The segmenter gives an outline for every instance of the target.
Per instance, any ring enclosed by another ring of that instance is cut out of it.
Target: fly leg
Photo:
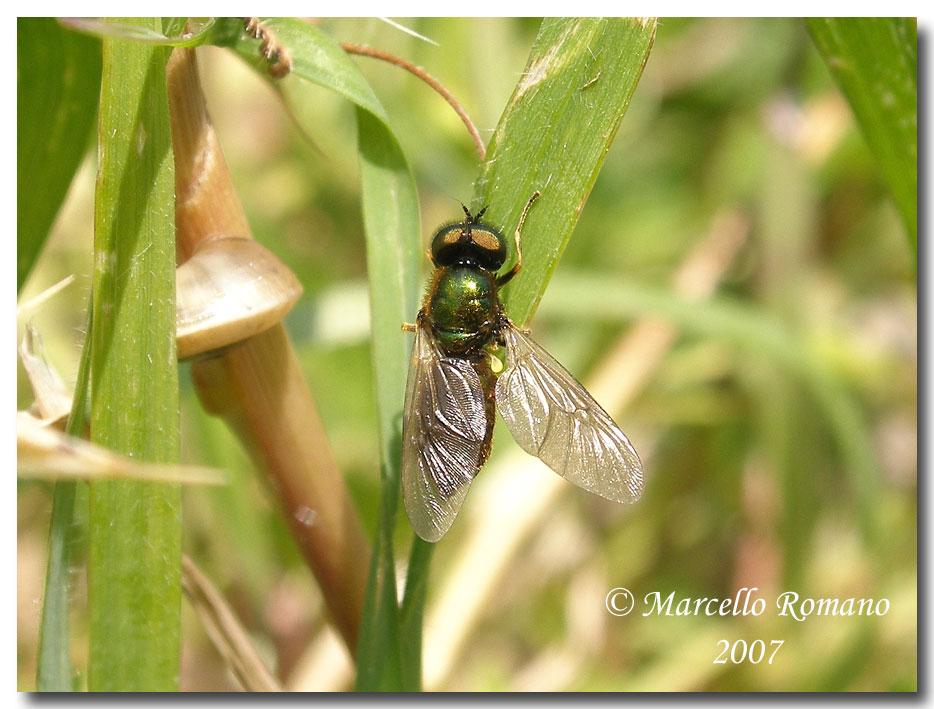
[[[401,330],[405,332],[414,333],[416,332],[418,325],[423,323],[425,317],[425,313],[424,308],[418,312],[416,324],[403,322],[401,326]]]
[[[497,279],[497,285],[501,287],[507,283],[521,270],[522,264],[521,233],[526,217],[532,205],[541,194],[537,189],[530,198],[523,211],[520,218],[519,223],[514,234],[514,238],[516,246],[517,258],[516,262],[512,269]]]

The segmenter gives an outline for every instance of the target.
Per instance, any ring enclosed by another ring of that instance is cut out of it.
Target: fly
[[[425,541],[437,542],[449,529],[463,502],[472,481],[489,456],[497,405],[510,432],[520,446],[570,482],[610,500],[631,504],[640,498],[644,487],[642,462],[628,438],[583,386],[557,361],[507,318],[497,293],[522,267],[521,232],[528,212],[540,193],[536,191],[524,208],[514,235],[517,255],[513,269],[497,276],[507,257],[506,239],[495,229],[481,222],[485,209],[472,216],[465,206],[466,220],[442,226],[434,234],[429,255],[436,269],[415,324],[402,326],[416,335],[408,373],[403,420],[402,478],[405,507],[415,532]],[[505,348],[506,366],[498,376],[492,372],[488,348]]]

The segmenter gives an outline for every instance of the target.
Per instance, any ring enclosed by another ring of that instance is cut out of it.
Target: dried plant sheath
[[[177,300],[176,319],[178,354],[179,360],[211,355],[279,323],[303,293],[301,285],[291,270],[270,251],[252,239],[233,237],[219,237],[202,241],[195,254],[176,269]]]
[[[358,516],[330,453],[321,422],[315,409],[287,334],[281,324],[216,358],[192,363],[192,374],[202,402],[209,411],[223,417],[267,473],[287,515],[292,533],[316,577],[337,626],[351,650],[355,648],[369,560],[369,549]]]
[[[204,407],[225,419],[269,477],[300,548],[317,579],[335,623],[352,652],[356,647],[370,552],[359,518],[333,459],[314,402],[305,383],[290,339],[280,323],[214,358],[192,362],[192,374]],[[168,66],[168,82],[176,167],[176,194],[177,252],[180,264],[195,252],[203,240],[218,236],[253,238],[205,108],[193,51],[176,49]]]

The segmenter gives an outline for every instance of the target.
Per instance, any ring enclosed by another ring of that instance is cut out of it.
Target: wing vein
[[[575,378],[549,354],[507,320],[501,330],[507,353],[506,367],[496,385],[496,402],[506,424],[515,439],[527,452],[538,457],[562,477],[583,488],[609,499],[621,502],[634,502],[641,496],[643,487],[642,463],[628,439],[611,418]]]
[[[486,429],[486,417],[483,391],[479,375],[467,360],[444,357],[435,340],[434,332],[421,315],[416,330],[409,370],[403,421],[403,448],[402,471],[403,495],[407,513],[416,533],[426,541],[437,541],[448,530],[461,506],[478,467]]]

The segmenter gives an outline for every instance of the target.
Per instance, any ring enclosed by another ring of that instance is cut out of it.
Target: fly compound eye
[[[471,228],[471,241],[473,245],[478,265],[488,270],[497,270],[502,267],[506,259],[506,243],[502,236],[495,230],[485,225],[476,225]]]
[[[431,258],[436,266],[445,266],[454,265],[458,259],[458,255],[463,249],[464,240],[462,234],[466,227],[460,223],[442,226],[434,235],[431,246]]]
[[[492,252],[496,253],[505,249],[505,242],[499,233],[488,227],[483,226],[471,228],[471,240],[480,250]]]

